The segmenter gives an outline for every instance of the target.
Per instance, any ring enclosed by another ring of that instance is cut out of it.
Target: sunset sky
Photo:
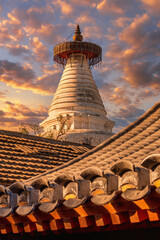
[[[101,46],[103,50],[103,61],[100,66],[92,69],[93,75],[101,95],[107,111],[108,117],[116,122],[113,132],[118,131],[132,122],[160,100],[160,0],[49,0],[0,0],[0,129],[14,130],[18,130],[20,123],[39,123],[47,117],[48,113],[48,109],[50,105],[63,70],[64,69],[54,64],[53,59],[53,47],[57,44],[64,41],[71,41],[76,24],[80,25],[81,31],[85,41],[91,41]]]

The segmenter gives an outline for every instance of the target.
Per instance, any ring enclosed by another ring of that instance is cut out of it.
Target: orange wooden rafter
[[[36,226],[35,223],[33,223],[29,222],[31,223],[25,222],[23,224],[24,231],[27,233],[30,233],[36,230]]]
[[[136,211],[129,211],[129,216],[131,224],[132,223],[137,223],[147,220],[148,218],[147,210],[142,210],[140,209]]]
[[[78,217],[79,225],[80,228],[89,228],[91,226],[95,225],[95,221],[93,216],[88,216],[86,217]]]
[[[95,222],[97,227],[102,227],[108,225],[112,223],[111,219],[110,214],[105,213],[107,214],[103,215],[101,214],[97,214],[93,217],[95,217]]]
[[[57,220],[54,219],[50,221],[49,226],[50,224],[50,229],[53,231],[57,231],[64,228],[64,224],[62,219],[59,219]]]
[[[110,214],[111,220],[113,225],[123,224],[124,223],[128,223],[129,221],[129,216],[128,212],[121,212],[123,213],[118,213]]]
[[[73,229],[79,226],[78,219],[76,218],[64,218],[63,220],[64,228],[67,230]]]
[[[147,210],[149,221],[160,221],[160,209],[149,209]]]

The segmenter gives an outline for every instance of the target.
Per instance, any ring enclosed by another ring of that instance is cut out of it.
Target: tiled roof
[[[0,183],[8,185],[16,181],[22,180],[22,181],[35,176],[55,167],[59,166],[89,150],[90,148],[89,146],[67,142],[55,140],[34,136],[22,134],[21,133],[2,130],[0,130]]]
[[[141,163],[144,158],[151,154],[160,153],[160,102],[157,103],[143,115],[130,125],[101,144],[87,152],[76,158],[56,168],[41,175],[44,175],[48,177],[48,179],[53,180],[59,175],[65,172],[70,172],[78,175],[84,170],[89,167],[96,166],[102,171],[108,169],[116,162],[120,160],[126,160],[132,162],[133,164],[137,164]],[[40,178],[38,176],[33,179]]]
[[[148,157],[142,161],[141,165],[135,165],[128,161],[123,160],[116,163],[109,169],[103,171],[94,167],[86,169],[82,172],[79,178],[75,178],[74,173],[70,174],[60,175],[54,181],[50,182],[46,177],[42,177],[34,181],[29,185],[22,182],[14,183],[8,187],[0,186],[0,216],[1,220],[0,229],[0,234],[30,232],[44,232],[49,229],[53,234],[70,231],[72,234],[75,228],[77,232],[83,232],[83,230],[99,231],[108,230],[106,231],[129,228],[132,224],[132,229],[138,225],[142,227],[160,226],[160,172],[160,154],[155,154]]]

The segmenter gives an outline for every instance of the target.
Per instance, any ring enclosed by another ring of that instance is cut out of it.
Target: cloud
[[[119,14],[123,14],[127,8],[129,3],[129,1],[127,0],[120,0],[122,1],[116,0],[102,0],[97,6],[98,11],[99,11],[104,14],[112,14],[110,13]]]
[[[33,37],[33,38],[30,43],[31,47],[32,45],[32,50],[36,57],[37,61],[39,61],[48,62],[50,58],[50,54],[46,45],[45,45],[40,41],[38,37]]]
[[[3,117],[4,116],[0,117],[0,129],[4,129],[12,131],[10,130],[14,130],[13,131],[17,130],[18,123],[16,119],[13,118]]]
[[[66,29],[63,25],[57,24],[59,25],[47,24],[42,24],[38,27],[40,28],[36,28],[32,26],[26,26],[23,28],[28,36],[37,36],[39,37],[47,43],[51,45],[60,43],[60,42],[64,41],[63,37],[65,34]]]
[[[114,132],[117,132],[121,130],[128,125],[133,122],[139,117],[145,113],[144,109],[139,108],[133,104],[128,104],[124,107],[121,107],[119,111],[118,111],[112,116],[112,120],[115,121],[116,124],[115,125]]]
[[[4,116],[5,114],[5,112],[1,110],[0,111],[0,117]]]
[[[23,34],[21,30],[12,31],[11,32],[7,26],[4,27],[0,22],[0,42],[2,43],[6,42],[10,42],[15,41],[13,42],[17,41],[18,38],[22,38],[23,36]]]
[[[110,100],[113,104],[113,102],[117,105],[121,105],[125,106],[127,104],[131,104],[130,95],[129,97],[130,92],[126,91],[127,90],[121,87],[116,87],[113,91],[110,97],[109,98],[109,102]]]
[[[104,82],[102,81],[98,83],[98,87],[100,92],[100,94],[104,101],[105,101],[109,100],[107,99],[111,97],[113,90],[115,87],[116,86],[112,83]]]
[[[30,55],[31,53],[31,52],[28,46],[27,45],[19,44],[13,45],[15,44],[0,44],[0,47],[6,48],[10,54],[15,56]]]
[[[66,2],[66,1],[61,0],[57,0],[53,2],[55,3],[54,4],[59,7],[60,7],[62,14],[66,15],[66,16],[72,13],[73,11],[72,5],[71,4]]]
[[[88,1],[84,0],[80,0],[82,1],[76,0],[66,0],[65,2],[69,3],[73,6],[79,6],[77,7],[81,6],[85,6],[86,7],[87,6],[93,8],[95,8],[97,4],[99,1],[100,0],[86,0]]]
[[[57,12],[60,8],[61,14],[61,19],[67,18],[69,19],[73,18],[73,20],[76,24],[77,23],[81,23],[85,21],[86,23],[86,19],[83,17],[83,20],[82,20],[78,17],[78,20],[80,21],[77,22],[77,20],[75,22],[75,17],[77,18],[77,16],[80,16],[82,12],[82,14],[84,17],[85,14],[83,13],[87,11],[91,11],[95,9],[96,9],[97,5],[100,1],[101,0],[80,0],[82,1],[76,0],[52,0],[52,2],[54,5]],[[88,19],[89,21],[91,20],[89,19]]]
[[[122,56],[123,49],[120,42],[116,42],[112,43],[108,45],[108,49],[105,54],[106,57],[113,58],[120,58],[120,56]]]
[[[81,25],[83,24],[87,24],[90,23],[95,24],[96,23],[96,19],[93,17],[92,17],[90,13],[85,11],[86,12],[82,11],[84,12],[79,16],[77,18],[75,21],[77,23]]]
[[[25,35],[23,30],[22,30],[20,21],[18,20],[16,16],[14,16],[10,13],[7,14],[8,18],[9,19],[2,19],[0,22],[0,43],[16,42],[21,40],[23,39]]]
[[[19,19],[16,19],[18,18],[11,13],[9,13],[7,14],[9,21],[7,21],[11,24],[15,24],[19,25],[20,23]]]
[[[53,95],[55,92],[58,84],[60,80],[61,72],[60,74],[60,69],[56,69],[50,74],[45,74],[37,79],[38,80],[37,82],[37,86],[38,84],[41,89],[42,87],[42,90],[41,91],[45,93],[43,94]]]
[[[0,5],[0,17],[1,19],[1,14],[3,9],[1,3]]]
[[[0,110],[0,128],[2,129],[6,129],[11,130],[18,131],[20,125],[23,124],[39,124],[42,120],[48,116],[48,108],[45,108],[47,107],[41,105],[36,108],[31,108],[25,105],[20,103],[16,103],[8,101],[5,101],[6,107],[5,106],[5,111]]]
[[[117,114],[118,117],[122,119],[128,119],[128,121],[132,121],[131,122],[138,118],[140,116],[145,113],[144,109],[141,109],[137,107],[134,105],[128,104],[128,106],[126,107],[121,108],[119,112]]]
[[[6,94],[5,92],[0,92],[0,99],[4,99]]]
[[[47,115],[48,110],[47,108],[43,106],[39,106],[39,109],[34,109],[30,108],[27,106],[23,104],[18,103],[16,104],[9,101],[6,101],[5,103],[7,106],[7,113],[8,111],[10,115],[15,116],[19,118],[24,117],[30,117],[35,118],[39,117],[39,118],[43,117],[43,118],[47,116],[48,114]]]
[[[112,83],[102,82],[100,87],[99,88],[101,96],[102,97],[104,102],[107,102],[115,106],[115,105],[119,108],[121,106],[125,106],[132,103],[132,98],[134,94],[129,87],[125,86],[125,87],[116,86],[114,82],[114,84]]]
[[[160,4],[159,0],[141,0],[141,1],[148,11],[154,14],[158,14],[159,16],[160,10]]]
[[[33,6],[27,9],[17,8],[13,9],[11,13],[13,17],[14,17],[23,24],[24,24],[29,27],[30,26],[37,29],[41,27],[42,23],[45,24],[49,24],[52,20],[53,22],[54,12],[52,5],[48,6],[48,5],[39,7]]]
[[[145,14],[141,16],[137,16],[132,23],[123,30],[119,35],[119,39],[122,41],[124,41],[131,45],[137,46],[138,47],[144,43],[145,42],[147,29],[146,29],[148,22],[149,24],[150,18],[147,14]]]
[[[131,18],[125,17],[120,17],[112,21],[113,25],[120,28],[124,28],[127,24],[127,23],[131,21]]]
[[[92,26],[85,26],[83,30],[84,34],[89,38],[93,39],[94,38],[102,38],[103,34],[103,32],[101,28],[99,27],[101,26],[94,25]]]
[[[160,90],[160,73],[158,68],[156,72],[156,68],[160,67],[159,64],[153,66],[151,62],[136,62],[138,63],[133,63],[125,64],[124,69],[125,81],[129,82],[133,87],[145,87],[149,86],[153,89],[155,89]]]
[[[108,40],[113,42],[114,41],[117,39],[117,35],[115,30],[112,28],[108,28],[107,31],[108,29],[107,33],[108,32],[105,36],[107,39]]]
[[[111,70],[112,71],[118,69],[122,74],[121,81],[129,83],[131,87],[137,88],[137,93],[141,91],[142,89],[146,88],[150,89],[155,90],[155,95],[157,95],[160,90],[160,80],[159,61],[158,57],[160,56],[160,46],[159,42],[160,34],[160,29],[153,30],[153,24],[150,17],[146,14],[138,15],[133,19],[131,24],[124,28],[120,34],[119,32],[119,41],[117,40],[113,43],[108,46],[108,50],[105,55],[108,60],[113,63],[117,62],[117,67],[115,64]]]
[[[147,89],[142,89],[137,95],[137,97],[135,101],[136,103],[137,101],[137,104],[142,102],[143,100],[151,98],[159,95],[159,92],[154,91],[150,89],[146,88]]]
[[[26,90],[30,90],[38,94],[45,94],[49,95],[54,93],[55,89],[60,78],[60,69],[56,69],[51,73],[53,74],[46,74],[40,77],[36,76],[34,71],[27,65],[22,66],[18,63],[8,62],[10,61],[4,61],[0,60],[0,81],[1,81],[14,88],[17,88]]]
[[[19,80],[24,82],[26,79],[26,81],[30,81],[35,78],[35,74],[33,70],[29,68],[25,68],[23,67],[17,63],[10,62],[6,60],[0,60],[0,73],[2,78],[8,75],[9,76],[13,78],[18,81]]]
[[[55,22],[55,16],[53,6],[54,5],[50,3],[46,4],[47,5],[39,7],[33,6],[27,9],[18,8],[14,8],[8,15],[10,18],[3,20],[0,26],[0,33],[1,33],[0,37],[2,43],[10,41],[18,41],[25,37],[30,38],[30,36],[40,37],[48,43],[51,44],[56,43],[62,40],[62,32],[64,32],[64,26],[63,26],[59,24],[55,25],[52,23]]]

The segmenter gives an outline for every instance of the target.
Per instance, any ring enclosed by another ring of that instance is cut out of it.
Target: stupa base
[[[90,131],[86,130],[81,131],[77,129],[78,130],[71,131],[73,132],[68,132],[60,137],[59,139],[65,141],[66,141],[83,144],[88,144],[92,146],[96,146],[98,145],[110,137],[114,135],[115,134],[101,131],[94,130]]]

